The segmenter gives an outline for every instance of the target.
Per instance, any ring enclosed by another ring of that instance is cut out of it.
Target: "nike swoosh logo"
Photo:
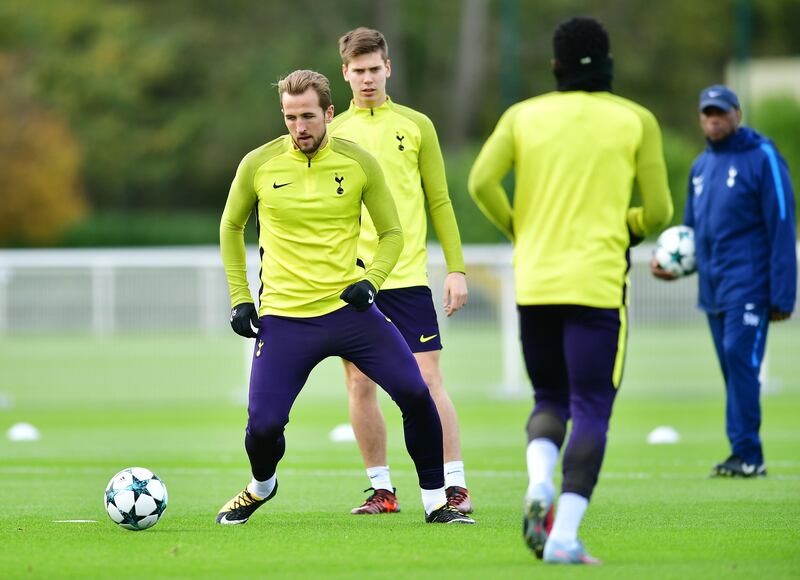
[[[423,343],[427,342],[433,339],[439,335],[437,334],[435,334],[427,337],[423,335],[420,336],[420,342]]]
[[[273,182],[273,188],[276,189],[289,185],[291,182],[284,183],[282,184],[278,184],[275,182]]]

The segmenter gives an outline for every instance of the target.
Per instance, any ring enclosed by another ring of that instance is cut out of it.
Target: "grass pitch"
[[[361,502],[367,482],[355,443],[332,443],[327,436],[333,427],[348,420],[339,361],[329,360],[318,368],[295,406],[287,432],[287,453],[278,470],[280,492],[243,527],[215,526],[214,514],[249,478],[243,443],[245,382],[243,343],[235,337],[122,337],[106,340],[72,336],[4,338],[0,347],[0,430],[25,420],[40,428],[41,441],[13,443],[0,438],[0,575],[4,578],[102,577],[441,578],[635,578],[800,578],[800,348],[800,325],[795,321],[770,328],[768,391],[764,398],[763,434],[770,476],[760,480],[709,480],[710,465],[726,456],[723,386],[706,328],[632,329],[625,379],[615,409],[604,468],[581,532],[588,549],[606,562],[599,568],[549,567],[534,559],[523,545],[520,526],[522,497],[525,487],[524,430],[530,400],[494,398],[499,369],[496,337],[479,332],[449,331],[443,356],[445,379],[459,412],[467,478],[476,508],[477,526],[425,526],[413,467],[403,448],[399,413],[384,396],[393,476],[403,511],[397,515],[351,517],[348,510]],[[171,499],[162,521],[149,531],[127,532],[107,519],[101,499],[106,482],[120,469],[137,464],[150,468],[166,481]],[[662,424],[680,431],[680,444],[647,446],[647,432]],[[55,520],[97,520],[89,523],[59,523]]]

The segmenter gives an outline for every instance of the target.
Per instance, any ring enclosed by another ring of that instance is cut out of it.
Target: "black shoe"
[[[277,492],[278,484],[276,479],[275,487],[272,492],[268,497],[261,499],[255,496],[248,491],[247,487],[223,506],[217,515],[216,519],[216,523],[220,524],[235,525],[246,523],[251,515],[262,505],[275,496]]]
[[[459,511],[451,505],[447,503],[425,516],[426,523],[438,523],[449,524],[453,523],[464,524],[475,524],[475,521],[463,513]]]
[[[762,463],[759,465],[746,463],[741,458],[734,454],[729,457],[723,462],[717,464],[713,467],[710,477],[740,477],[744,478],[759,477],[765,477],[767,474],[766,464]]]

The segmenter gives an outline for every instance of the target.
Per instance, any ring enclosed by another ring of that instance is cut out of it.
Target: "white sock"
[[[458,486],[463,488],[467,488],[465,481],[464,465],[463,461],[449,461],[444,464],[445,482],[445,487]]]
[[[394,489],[392,485],[389,465],[385,466],[380,466],[370,467],[366,469],[367,474],[370,480],[371,486],[375,489],[383,489],[394,493]]]
[[[573,543],[577,540],[578,529],[589,503],[588,499],[580,495],[573,493],[562,493],[559,499],[556,511],[554,523],[549,537],[560,543],[564,543],[568,544]]]
[[[261,499],[268,497],[274,490],[276,483],[276,476],[275,473],[272,477],[265,481],[261,481],[257,480],[253,477],[247,488],[250,493]]]
[[[422,500],[426,514],[429,514],[436,509],[444,505],[447,501],[444,487],[433,490],[428,490],[420,488]]]
[[[551,440],[544,438],[536,438],[528,444],[526,455],[529,483],[526,498],[531,499],[541,494],[540,488],[552,499],[555,494],[553,479],[554,471],[559,455],[559,449]]]

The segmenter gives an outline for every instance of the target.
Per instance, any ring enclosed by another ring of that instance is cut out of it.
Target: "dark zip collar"
[[[299,150],[289,138],[289,142],[290,154],[295,157],[300,159],[305,158],[308,169],[312,167],[312,158],[307,157],[303,152]],[[319,148],[313,157],[313,159],[323,159],[329,155],[331,151],[331,138],[328,134],[328,141],[323,147]]]

